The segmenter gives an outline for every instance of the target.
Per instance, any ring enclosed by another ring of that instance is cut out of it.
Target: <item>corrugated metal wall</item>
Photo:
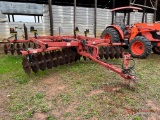
[[[0,1],[0,11],[3,13],[16,13],[31,14],[41,14],[42,16],[43,12],[43,5],[30,3],[24,3],[10,2],[6,2]]]
[[[54,5],[52,6],[53,12],[53,21],[54,31],[54,35],[58,35],[59,33],[59,27],[61,30],[61,35],[73,35],[73,26],[74,28],[73,21],[73,15],[74,7],[72,6],[58,6]],[[90,31],[90,35],[88,36],[94,36],[94,8],[77,7],[76,14],[76,26],[79,27],[80,33],[78,34],[84,34],[85,29],[89,29]],[[105,9],[97,8],[97,37],[99,37],[104,29],[105,29],[105,27],[111,24],[112,15],[110,10],[109,9]],[[38,31],[39,35],[49,35],[50,33],[50,23],[49,16],[48,5],[43,5],[43,22],[45,23],[26,23],[27,28],[28,26],[28,31],[29,31],[30,26],[34,26]],[[9,22],[4,23],[0,23],[0,40],[10,37],[9,28],[14,27],[22,27],[22,29],[19,29],[19,38],[22,39],[24,35],[23,30],[23,24],[25,23],[17,22],[12,23],[14,22],[8,23]],[[143,13],[132,13],[131,16],[131,24],[135,23],[136,22],[141,22],[142,14]],[[147,20],[148,22],[152,22],[153,14],[147,14]],[[29,33],[29,36],[32,36],[32,34],[28,32]],[[120,17],[123,14],[119,14]]]

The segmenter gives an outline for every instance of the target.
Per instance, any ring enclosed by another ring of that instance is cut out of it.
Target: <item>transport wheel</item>
[[[120,42],[120,37],[118,31],[113,28],[109,27],[111,28],[107,28],[102,32],[101,37],[103,39],[110,39],[112,43],[116,43]]]
[[[160,56],[160,47],[154,46],[153,48],[152,46],[152,50],[155,54],[159,54]]]
[[[138,36],[134,38],[130,43],[129,47],[129,51],[132,56],[132,57],[144,59],[145,58],[151,53],[151,50],[152,46],[150,41],[144,37],[142,36]]]

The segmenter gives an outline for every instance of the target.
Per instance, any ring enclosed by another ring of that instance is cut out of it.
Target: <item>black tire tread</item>
[[[113,37],[111,37],[111,42],[114,43],[119,43],[120,41],[120,36],[117,30],[111,27],[108,28],[107,28],[102,32],[101,37],[102,38],[103,38],[105,34],[108,34]]]

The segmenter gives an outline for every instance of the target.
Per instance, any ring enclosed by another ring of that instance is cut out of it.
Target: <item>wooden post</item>
[[[36,16],[34,16],[35,24],[36,22]]]
[[[97,0],[95,0],[95,4],[94,17],[94,33],[96,39],[97,36]]]
[[[154,8],[155,6],[154,15],[153,22],[157,21],[156,20],[156,16],[157,10],[158,0],[155,0]]]
[[[112,12],[112,22],[111,25],[112,23],[113,25],[114,21],[115,12]],[[112,7],[112,9],[115,8],[115,0],[113,0]]]
[[[8,19],[10,23],[10,15],[8,13]]]
[[[144,23],[145,18],[146,8],[144,8],[143,11],[142,23]],[[146,6],[147,0],[144,1],[144,6]]]
[[[53,36],[53,18],[52,5],[52,0],[48,0],[49,13],[50,19],[50,35]]]
[[[12,21],[15,22],[14,15],[12,15]]]
[[[74,37],[76,37],[76,31],[75,33],[76,27],[76,0],[74,0],[74,29],[73,27],[74,31],[73,29],[74,33]]]

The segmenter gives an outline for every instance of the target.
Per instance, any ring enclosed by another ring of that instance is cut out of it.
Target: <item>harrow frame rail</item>
[[[75,61],[80,60],[80,58],[82,55],[84,59],[88,58],[115,72],[120,75],[127,80],[136,80],[136,79],[135,75],[132,75],[131,72],[131,68],[134,69],[131,67],[129,66],[131,58],[130,59],[130,54],[121,51],[121,57],[123,57],[123,65],[122,69],[117,68],[116,66],[103,61],[104,60],[101,60],[104,53],[103,52],[105,51],[102,51],[103,48],[106,50],[105,48],[110,47],[117,47],[125,45],[125,43],[110,43],[112,42],[108,39],[105,39],[93,38],[85,36],[81,36],[77,35],[79,36],[46,36],[32,37],[28,39],[30,40],[9,40],[9,43],[13,44],[17,43],[19,44],[24,43],[22,44],[29,43],[34,43],[36,47],[32,48],[24,48],[20,49],[20,53],[22,56],[26,56],[22,63],[24,69],[27,74],[30,74],[31,69],[32,69],[34,73],[38,72],[39,66],[37,65],[40,64],[45,63],[42,69],[40,70],[45,70],[46,64],[47,61],[42,53],[46,53],[50,55],[52,51],[62,51],[65,49],[74,49],[76,54],[78,56],[77,60],[72,60]],[[113,54],[113,56],[115,55],[114,51],[111,49],[112,50],[111,55]],[[36,67],[38,68],[37,70],[33,70],[34,68],[31,67]],[[40,60],[37,60],[38,56],[37,58],[38,54]],[[52,61],[50,57],[49,63],[51,61]],[[100,46],[102,49],[99,49]],[[49,55],[47,58],[49,59]],[[33,61],[32,59],[34,59],[34,63]],[[52,66],[48,67],[51,68]],[[75,57],[74,54],[73,57]]]

